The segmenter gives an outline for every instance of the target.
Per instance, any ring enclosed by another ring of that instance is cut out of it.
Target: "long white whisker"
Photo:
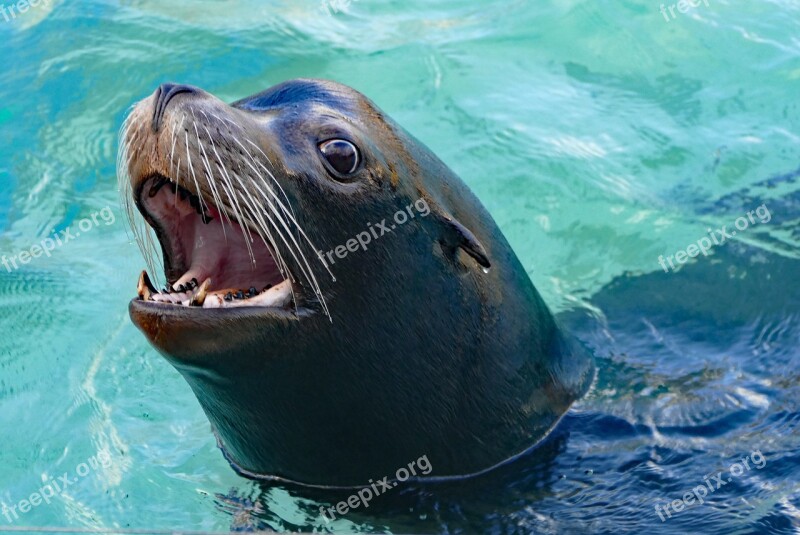
[[[264,183],[272,197],[283,210],[283,211],[292,221],[299,232],[300,232],[317,255],[319,258],[319,253],[316,247],[300,226],[294,217],[277,197],[274,192],[264,180]],[[275,211],[271,201],[257,183],[254,184],[261,194],[273,210]],[[335,278],[325,262],[321,262],[333,279],[335,282]],[[253,161],[258,163],[244,146],[239,143]],[[257,176],[261,177],[260,173],[248,162],[248,164],[253,169]],[[292,239],[299,250],[300,246],[292,235]],[[310,271],[313,271],[305,258],[305,254],[303,256]],[[318,283],[314,277],[314,286],[319,289]],[[265,168],[264,168],[267,173],[272,174]],[[282,224],[284,219],[280,218]],[[277,181],[273,176],[273,180]],[[263,165],[261,165],[262,169]],[[285,222],[284,225],[286,227]],[[287,231],[288,233],[288,226]]]
[[[175,148],[177,140],[176,130],[176,122],[172,122],[172,139],[171,148],[170,167],[170,171],[174,176],[175,182],[177,186],[180,186],[180,178],[179,174],[180,168],[180,156],[178,162],[178,167],[174,169],[174,162]],[[177,128],[182,128],[185,120],[185,116],[182,116],[181,125]],[[178,195],[175,195],[174,202],[174,206],[177,206]]]
[[[208,182],[215,202],[221,214],[223,213],[223,206],[216,187],[213,172],[210,167],[208,156],[202,143],[200,137],[199,132],[195,122],[194,127],[196,134],[198,146],[199,146],[203,154],[203,164],[208,175]],[[224,237],[227,242],[227,235],[224,223],[222,227]],[[254,263],[255,259],[253,259]]]
[[[297,221],[290,203],[288,197],[280,184],[268,168],[252,156],[243,145],[236,140],[247,153],[251,160],[260,166],[266,172],[281,191],[286,201],[287,205],[284,205],[276,196],[268,184],[264,181],[267,188],[272,196],[298,230],[308,242],[311,247],[316,251],[316,248],[313,243],[303,230]],[[269,163],[269,159],[263,151],[248,139],[247,141],[257,148],[264,155]],[[260,177],[260,173],[254,169],[254,170]]]
[[[309,245],[319,257],[319,252],[314,244],[297,221],[291,208],[291,204],[288,211],[286,207],[280,200],[276,198],[277,203],[299,232]],[[270,175],[274,182],[280,185],[272,173],[260,162],[254,160],[264,171]],[[324,261],[322,261],[323,266],[324,266],[334,282],[337,280]],[[274,193],[266,183],[265,185],[269,190],[271,195],[275,197]],[[284,192],[284,197],[288,200]]]
[[[238,200],[237,196],[234,192],[234,188],[229,174],[226,168],[220,165],[222,159],[217,150],[213,138],[207,128],[204,126],[211,142],[213,151],[217,158],[217,166],[220,170],[222,178],[227,182],[228,187],[226,188],[224,182],[221,185],[228,196],[232,204],[235,204],[235,210],[238,220],[243,222],[242,210]],[[259,220],[259,225],[267,235],[266,239],[262,232],[257,233],[266,246],[270,249],[270,246],[267,242],[267,238],[272,244],[272,249],[277,251],[276,243],[263,220]],[[287,272],[285,264],[279,252],[276,251],[278,267],[282,274]],[[246,229],[251,242],[253,241],[249,226],[245,225],[239,225]],[[201,110],[201,113],[208,118],[207,114]],[[252,211],[252,207],[248,205],[248,210]],[[257,211],[253,216],[258,216]]]
[[[223,179],[220,186],[227,196],[231,210],[233,211],[235,219],[239,222],[244,222],[245,220],[242,209],[229,178],[226,178],[227,171],[218,163],[216,163],[217,166]],[[243,233],[245,241],[254,242],[249,226],[239,223],[239,226]],[[228,219],[233,228],[233,223],[229,216]],[[259,233],[259,237],[263,240],[263,238]]]
[[[253,160],[261,167],[265,170],[272,180],[277,186],[283,196],[290,211],[293,219],[296,218],[294,212],[288,197],[284,190],[280,184],[274,176],[262,163],[257,160]],[[254,143],[248,138],[244,139],[251,145],[257,149],[264,157],[269,164],[272,165],[271,161],[264,151]]]
[[[217,119],[223,122],[227,122],[234,126],[238,128],[242,128],[240,126],[231,120],[227,118],[222,118],[218,116],[212,112],[211,115]]]
[[[117,157],[117,171],[120,194],[123,198],[122,203],[134,240],[141,251],[150,270],[155,271],[155,247],[152,236],[143,220],[138,217],[134,206],[132,186],[130,179],[130,165],[135,155],[132,149],[141,134],[139,130],[134,131],[137,127],[135,118],[130,112],[135,105],[129,109],[129,114],[123,122],[119,132],[120,147]]]
[[[275,214],[281,222],[297,248],[309,272],[306,276],[314,291],[317,295],[324,310],[329,315],[327,307],[318,282],[308,261],[299,244],[278,212],[269,198],[259,186],[256,180],[254,184]],[[295,226],[305,237],[325,268],[333,278],[333,276],[326,263],[323,262],[317,249],[294,219]],[[250,158],[251,160],[256,161],[247,149],[239,140],[234,138],[234,139]],[[267,184],[256,168],[250,162],[246,162],[250,168],[254,171],[255,175]],[[273,198],[278,204],[282,204],[275,194],[273,190],[267,186]],[[288,212],[284,206],[284,211],[289,217],[293,217]]]
[[[263,210],[263,213],[271,223],[267,225],[254,205],[249,202],[247,198],[243,196],[243,201],[247,204],[250,214],[258,223],[260,228],[267,236],[272,246],[267,245],[264,236],[259,232],[266,245],[273,251],[282,274],[288,274],[292,278],[292,273],[288,269],[272,234],[269,230],[270,225],[276,231],[281,240],[286,246],[298,265],[306,278],[310,277],[303,267],[294,250],[288,242],[281,231],[276,225],[269,213]],[[239,177],[235,174],[236,179],[242,187],[243,191],[247,192],[246,188]],[[291,288],[292,295],[294,296],[294,289]],[[298,251],[301,255],[303,253]]]
[[[290,244],[286,242],[282,232],[279,233],[282,239],[290,251],[300,267],[304,275],[314,290],[314,292],[319,298],[324,310],[328,314],[327,306],[321,292],[320,287],[313,270],[299,244],[276,208],[272,201],[260,187],[256,179],[253,183],[274,214],[276,219],[280,222],[289,237],[292,241],[295,248],[302,259],[302,264],[294,253],[294,250]],[[264,180],[255,168],[250,166],[255,172],[258,179]],[[270,220],[273,221],[266,210],[265,213]]]
[[[246,205],[253,218],[259,223],[259,227],[266,233],[269,240],[272,244],[271,248],[274,252],[280,265],[285,267],[286,265],[277,247],[277,243],[268,228],[272,226],[277,232],[282,241],[286,241],[279,229],[274,223],[266,211],[265,214],[270,221],[270,225],[266,225],[254,203],[250,203],[247,197],[243,196],[242,200]],[[234,176],[244,192],[247,192],[246,186],[235,172]],[[287,246],[290,248],[290,252],[294,257],[294,254],[287,242]],[[286,271],[291,277],[291,271]],[[284,274],[284,268],[280,269]],[[265,238],[262,235],[262,240]]]
[[[187,164],[197,191],[197,195],[201,204],[201,210],[206,214],[210,212],[208,206],[203,197],[202,191],[197,180],[195,171],[191,163],[191,155],[189,150],[188,135],[185,131],[185,139],[187,160],[188,160]],[[249,241],[245,241],[250,255],[253,260],[255,264],[255,258]]]
[[[206,132],[208,136],[208,140],[210,141],[213,152],[217,158],[216,162],[219,169],[222,169],[219,162],[221,162],[221,158],[217,150],[214,142],[210,132],[204,124],[203,127]],[[233,223],[227,213],[227,207],[219,205],[218,207],[221,214],[227,219],[230,226],[233,227]],[[220,175],[222,179],[225,179],[221,170]],[[225,185],[221,182],[220,185],[222,187]],[[210,162],[206,154],[206,159]],[[229,196],[229,202],[230,200],[230,194]],[[203,112],[204,116],[206,114]],[[204,152],[205,155],[205,149]]]
[[[207,209],[207,206],[203,198],[202,191],[197,180],[196,176],[191,160],[191,154],[189,148],[188,137],[188,133],[185,132],[185,141],[187,160],[187,166],[189,171],[191,175],[196,188],[196,194],[199,198],[200,202],[205,209]]]

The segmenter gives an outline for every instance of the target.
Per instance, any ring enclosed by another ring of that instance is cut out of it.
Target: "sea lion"
[[[546,435],[588,387],[595,373],[592,358],[584,347],[560,329],[491,216],[461,180],[429,150],[354,89],[329,81],[302,79],[284,83],[229,105],[195,86],[165,84],[135,106],[121,129],[119,172],[123,200],[132,218],[138,210],[159,241],[168,288],[159,294],[144,272],[129,310],[133,323],[187,380],[211,422],[225,457],[243,475],[323,487],[357,487],[395,472],[424,455],[433,467],[427,479],[462,478],[482,473],[529,450]],[[133,225],[149,260],[153,255],[145,225]]]

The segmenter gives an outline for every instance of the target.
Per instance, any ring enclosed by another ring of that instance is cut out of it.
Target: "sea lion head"
[[[134,323],[187,380],[212,423],[226,457],[243,474],[324,486],[355,486],[393,471],[424,455],[432,462],[432,477],[459,477],[481,472],[524,451],[541,439],[585,390],[592,374],[591,360],[583,349],[560,331],[501,232],[478,200],[447,166],[360,93],[344,85],[322,80],[293,80],[229,105],[199,88],[166,83],[135,106],[122,128],[119,167],[123,198],[154,275],[151,229],[160,245],[167,291],[158,293],[144,272],[129,310]]]

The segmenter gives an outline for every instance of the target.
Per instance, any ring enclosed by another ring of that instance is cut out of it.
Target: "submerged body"
[[[160,241],[169,291],[158,293],[144,274],[130,310],[133,321],[156,347],[185,377],[211,421],[226,457],[238,471],[251,477],[279,478],[309,485],[340,487],[359,486],[426,456],[432,467],[429,478],[457,478],[481,473],[525,451],[542,439],[589,386],[595,369],[585,348],[561,331],[494,221],[461,180],[427,149],[356,91],[332,82],[298,79],[229,105],[194,87],[165,85],[135,107],[124,128],[120,164],[126,202],[139,210]]]

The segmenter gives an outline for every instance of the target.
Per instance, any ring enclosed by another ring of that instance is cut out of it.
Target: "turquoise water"
[[[0,24],[3,58],[0,89],[0,251],[8,258],[27,251],[37,257],[0,270],[0,504],[15,505],[66,472],[77,480],[56,497],[0,524],[0,528],[141,529],[446,532],[451,533],[800,533],[800,330],[798,326],[800,213],[798,90],[800,86],[800,4],[792,0],[700,3],[686,13],[661,14],[659,2],[550,0],[478,2],[354,0],[337,12],[317,2],[90,0],[43,3]],[[115,187],[116,134],[130,105],[166,81],[194,84],[230,102],[295,76],[336,79],[363,92],[430,147],[471,186],[500,224],[549,306],[597,353],[599,374],[594,388],[536,453],[471,484],[402,490],[363,513],[326,525],[317,509],[328,498],[281,487],[262,488],[235,475],[217,450],[205,417],[187,384],[146,343],[127,318],[127,306],[144,263],[126,230]],[[658,263],[763,205],[771,217],[752,219],[744,231],[673,273]],[[750,466],[703,501],[662,520],[655,511],[745,458]],[[68,229],[74,237],[44,253],[54,232],[61,238]]]

